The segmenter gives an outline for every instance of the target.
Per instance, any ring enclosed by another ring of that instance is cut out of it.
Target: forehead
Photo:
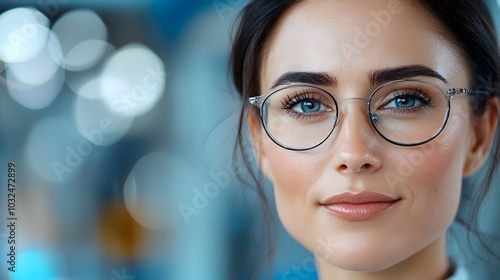
[[[461,58],[457,49],[443,36],[444,32],[438,21],[433,19],[428,12],[409,1],[393,0],[372,0],[368,1],[346,0],[312,0],[301,2],[289,9],[282,17],[271,35],[263,54],[263,62],[261,72],[261,88],[265,91],[270,88],[274,80],[284,73],[292,71],[322,71],[330,73],[338,79],[340,84],[344,79],[357,80],[367,80],[367,73],[379,69],[414,64],[424,65],[437,71],[447,79],[463,72]]]

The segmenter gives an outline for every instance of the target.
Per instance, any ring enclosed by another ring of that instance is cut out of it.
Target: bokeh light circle
[[[92,67],[85,70],[80,71],[76,72],[72,71],[67,71],[66,76],[66,85],[74,92],[85,98],[90,99],[100,99],[101,95],[100,90],[100,74],[102,67],[104,63],[104,59],[102,59]],[[115,50],[114,46],[108,43],[106,46],[106,49],[103,58],[110,56]]]
[[[96,100],[100,100],[100,92],[99,94],[100,88],[100,82],[99,78],[93,78],[84,83],[78,87],[78,89],[77,93],[82,97],[87,99]]]
[[[49,35],[49,20],[40,12],[33,8],[16,8],[7,11],[0,15],[0,60],[9,63],[23,62],[31,59],[39,53],[45,45]]]
[[[59,94],[64,84],[64,70],[58,67],[57,70],[48,81],[40,85],[32,85],[23,83],[10,71],[6,71],[7,83],[7,88],[11,97],[24,107],[31,109],[43,109],[50,105],[56,98]]]
[[[128,176],[124,186],[124,199],[126,207],[134,219],[143,226],[151,230],[163,230],[171,228],[177,225],[181,219],[179,213],[178,207],[179,199],[177,195],[181,193],[180,189],[191,189],[200,185],[194,172],[190,165],[183,159],[169,152],[156,152],[147,155],[138,160]]]
[[[37,55],[31,59],[23,62],[15,63],[10,64],[6,71],[13,75],[14,75],[19,82],[30,85],[40,85],[47,82],[55,75],[59,68],[61,61],[56,59],[61,52],[61,48],[58,40],[56,36],[53,32],[50,32],[48,39],[45,45]]]
[[[81,71],[89,68],[95,65],[103,56],[107,47],[107,27],[98,15],[94,11],[83,9],[79,9],[67,13],[57,20],[52,29],[57,35],[60,41],[62,50],[62,65],[65,69],[73,71]]]
[[[166,75],[164,63],[152,50],[141,44],[129,44],[115,52],[106,62],[101,75],[101,98],[110,109],[116,111],[118,107],[116,104],[121,104],[122,111],[124,106],[130,111],[132,116],[139,116],[146,113],[158,102],[164,91],[166,83]],[[116,88],[117,86],[124,89]]]
[[[102,146],[109,146],[114,144],[125,136],[129,129],[134,119],[122,117],[119,113],[109,110],[99,99],[93,100],[78,96],[76,100],[75,115],[77,129],[81,136],[92,143],[93,145]]]

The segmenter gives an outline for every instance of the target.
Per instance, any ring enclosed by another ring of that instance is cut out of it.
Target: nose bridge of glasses
[[[365,101],[368,105],[368,103],[370,99],[371,98],[362,98],[358,97],[355,97],[351,98],[347,98],[339,100],[337,100],[337,102],[339,105],[347,101]]]
[[[357,115],[356,119],[360,116],[363,120],[366,116],[368,121],[372,118],[376,117],[376,115],[369,113],[369,106],[370,98],[351,97],[353,98],[347,98],[337,101],[338,106],[339,110],[339,115],[337,123],[338,126],[341,122],[345,122],[347,118],[352,118],[355,110],[359,111],[354,115]],[[350,109],[346,110],[345,106],[351,102],[346,101],[358,101],[354,105],[355,109]],[[359,119],[354,121],[359,122]],[[348,116],[351,115],[351,117]],[[359,123],[356,124],[359,125]]]
[[[369,101],[370,103],[370,98],[363,98],[358,97],[354,97],[350,98],[347,98],[336,101],[339,108],[339,115],[343,115],[344,113],[342,112],[347,112],[345,106],[350,103],[346,101],[359,101],[354,104],[358,104],[359,107],[360,105],[362,109],[361,110],[366,112],[367,109],[368,111],[368,107]],[[362,105],[366,103],[367,107],[366,108]],[[358,102],[363,101],[360,103]]]

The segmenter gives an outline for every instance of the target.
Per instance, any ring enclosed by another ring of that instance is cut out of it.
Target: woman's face
[[[263,171],[273,183],[279,216],[284,226],[292,236],[322,260],[342,269],[358,271],[378,271],[394,265],[428,248],[444,249],[444,235],[455,216],[460,198],[462,177],[471,172],[468,162],[469,154],[474,138],[466,97],[459,95],[451,100],[451,112],[446,126],[439,136],[432,141],[416,147],[397,146],[386,141],[374,130],[367,115],[367,102],[356,100],[341,102],[339,122],[328,140],[316,148],[306,151],[292,151],[281,148],[270,140],[258,122],[250,123]],[[295,72],[326,73],[335,83],[319,85],[339,100],[350,98],[366,98],[384,81],[369,81],[375,72],[426,81],[444,89],[468,86],[468,76],[463,58],[430,15],[407,1],[374,0],[370,1],[314,1],[302,1],[283,15],[267,43],[263,56],[261,74],[261,94],[265,95],[272,90],[276,80],[286,73]],[[446,79],[447,83],[426,74],[400,70],[386,70],[418,65],[434,70]],[[327,206],[330,197],[345,193],[367,195],[359,200]],[[379,197],[373,194],[381,194],[391,198],[391,202],[378,203]],[[303,82],[300,78],[287,83]],[[376,200],[371,205],[367,200]]]

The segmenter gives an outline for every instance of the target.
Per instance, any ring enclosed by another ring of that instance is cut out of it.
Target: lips
[[[347,192],[333,196],[320,203],[329,213],[344,220],[353,221],[363,221],[372,219],[386,212],[401,200],[398,198],[385,195],[378,193],[365,191],[360,193],[351,193]]]

